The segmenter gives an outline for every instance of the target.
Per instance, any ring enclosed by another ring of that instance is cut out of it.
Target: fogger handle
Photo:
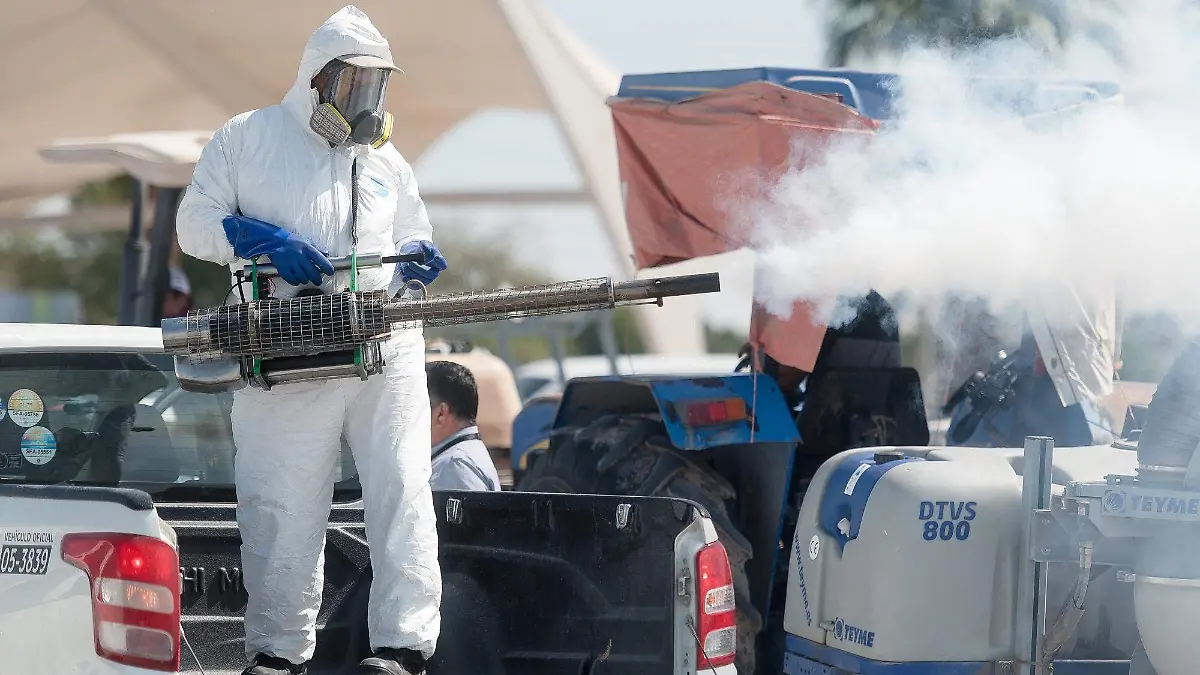
[[[720,292],[721,288],[718,272],[653,279],[636,280],[613,284],[613,297],[616,304],[622,304],[678,296]]]
[[[424,263],[424,255],[419,253],[415,254],[401,254],[386,256],[376,253],[374,254],[357,254],[357,265],[359,269],[379,267],[385,264],[408,262]],[[328,258],[336,271],[351,270],[351,256]],[[273,277],[278,276],[278,269],[273,265],[268,263],[257,265],[257,272],[260,277]],[[251,274],[250,268],[246,267],[236,273],[239,279],[248,279]]]

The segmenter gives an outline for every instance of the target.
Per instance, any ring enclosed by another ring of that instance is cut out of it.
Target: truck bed
[[[605,672],[645,675],[675,671],[675,540],[693,522],[695,505],[676,499],[517,493],[435,493],[445,598],[442,637],[429,673],[461,672],[463,645],[494,650],[502,669],[491,666],[488,671],[532,675],[587,672],[603,660]],[[178,534],[183,585],[182,619],[187,641],[181,655],[182,673],[239,673],[244,666],[242,614],[246,600],[239,563],[239,540],[232,504],[179,505],[159,504],[158,511]],[[326,546],[325,595],[318,621],[318,648],[309,672],[315,675],[350,674],[367,651],[366,612],[370,573],[361,506],[334,505]]]
[[[10,555],[20,555],[21,564],[0,576],[0,672],[94,673],[108,675],[142,673],[101,648],[101,636],[117,649],[163,657],[153,665],[171,672],[178,656],[183,673],[240,673],[246,665],[243,642],[246,596],[240,568],[240,540],[235,520],[234,457],[229,396],[186,392],[177,385],[172,359],[147,341],[158,336],[119,328],[94,333],[86,326],[33,334],[20,327],[8,347],[0,343],[4,389],[42,402],[37,441],[9,414],[0,421],[0,529],[17,531]],[[524,674],[588,673],[596,669],[635,675],[693,671],[696,664],[694,631],[697,585],[677,594],[675,580],[687,574],[696,585],[696,553],[717,538],[711,522],[690,502],[658,498],[506,493],[435,493],[444,590],[442,636],[429,673]],[[326,546],[324,603],[319,613],[318,646],[311,672],[317,675],[356,673],[358,661],[368,654],[366,611],[371,574],[356,472],[350,453],[343,448]],[[64,557],[63,534],[91,532],[71,539],[73,555]],[[45,431],[53,433],[56,445],[48,446]]]

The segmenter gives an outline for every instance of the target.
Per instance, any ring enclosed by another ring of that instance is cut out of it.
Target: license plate
[[[0,574],[31,575],[42,575],[46,574],[51,555],[52,546],[34,545],[4,545],[0,552]]]

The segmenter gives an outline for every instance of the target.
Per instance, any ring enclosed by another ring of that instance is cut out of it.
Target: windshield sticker
[[[27,430],[23,435],[21,441],[21,453],[29,463],[36,465],[43,465],[51,461],[56,453],[56,440],[53,433],[45,427],[36,426]]]
[[[8,402],[8,414],[14,423],[22,427],[29,428],[41,421],[44,412],[44,408],[42,400],[37,393],[29,389],[19,389],[10,396]]]

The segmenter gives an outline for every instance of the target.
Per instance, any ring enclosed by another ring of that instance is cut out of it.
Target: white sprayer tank
[[[1022,523],[1021,450],[981,448],[902,448],[846,451],[825,462],[812,481],[803,502],[793,543],[784,629],[795,636],[866,659],[887,662],[991,662],[1014,659],[1014,632]],[[1067,648],[1078,640],[1094,643],[1099,639],[1131,651],[1136,640],[1130,585],[1097,579],[1096,605]],[[1131,469],[1137,464],[1133,453],[1104,447],[1055,449],[1054,482],[1101,479],[1105,474]],[[1078,565],[1051,565],[1048,607],[1053,616],[1069,594]],[[1110,588],[1099,600],[1100,588]]]

